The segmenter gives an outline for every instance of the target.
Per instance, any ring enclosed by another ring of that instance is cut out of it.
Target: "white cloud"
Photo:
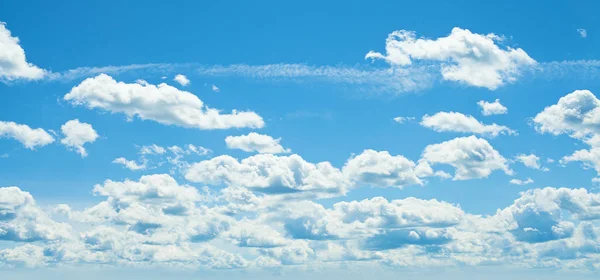
[[[541,169],[540,160],[540,158],[534,154],[524,155],[526,154],[519,154],[514,158],[524,164],[527,167],[534,169]]]
[[[36,80],[43,78],[46,73],[46,71],[32,64],[27,62],[25,52],[19,43],[19,38],[12,36],[10,31],[6,27],[6,23],[0,21],[0,81],[12,81],[17,79]]]
[[[99,136],[90,124],[81,122],[77,119],[73,119],[68,121],[61,126],[62,133],[65,137],[61,139],[61,143],[67,147],[75,150],[79,154],[83,157],[87,157],[87,152],[83,146],[84,144],[89,143],[93,143]]]
[[[506,107],[501,104],[499,99],[497,99],[493,102],[491,102],[480,100],[477,104],[481,107],[483,116],[487,116],[501,114],[505,114],[509,111]]]
[[[26,125],[22,124],[18,124],[14,122],[10,122],[0,121],[0,138],[11,138],[16,140],[23,144],[26,148],[30,149],[34,149],[38,147],[42,147],[49,144],[54,142],[56,140],[50,134],[43,129],[39,128],[33,129]]]
[[[577,31],[580,35],[582,38],[586,38],[587,36],[587,30],[585,29],[577,29]]]
[[[160,155],[166,153],[166,149],[163,147],[159,146],[155,144],[151,144],[153,145],[145,145],[141,147],[140,146],[139,152],[140,154],[145,155],[152,155],[156,154]]]
[[[127,159],[123,157],[120,157],[113,160],[113,163],[122,165],[126,168],[133,171],[146,169],[146,162],[143,162],[138,164],[136,161],[132,160],[127,160]]]
[[[386,151],[379,152],[372,150],[365,150],[360,154],[349,159],[344,166],[342,170],[345,176],[353,185],[358,186],[362,185],[384,187],[392,187],[401,188],[408,185],[423,185],[424,183],[419,177],[433,176],[433,172],[428,165],[424,165],[416,166],[415,163],[400,155],[394,157]]]
[[[501,134],[513,135],[517,133],[515,131],[505,126],[498,125],[494,123],[490,125],[483,124],[472,116],[456,112],[439,112],[431,116],[424,115],[420,124],[423,126],[438,132],[450,132],[471,133],[493,138]]]
[[[217,86],[213,84],[211,87],[211,89],[215,92],[220,92],[219,86],[218,88]]]
[[[274,138],[268,135],[259,134],[254,132],[252,132],[246,135],[234,136],[227,136],[225,139],[226,144],[229,149],[239,149],[248,152],[256,152],[266,154],[270,154],[289,153],[292,151],[290,149],[286,149],[280,144],[281,138],[274,139]]]
[[[276,195],[308,197],[334,197],[345,193],[347,187],[344,183],[342,173],[328,162],[322,162],[315,164],[307,162],[298,155],[293,154],[289,156],[278,156],[270,154],[258,154],[239,161],[231,156],[223,155],[207,160],[192,164],[185,174],[185,178],[190,181],[214,185],[224,185],[249,188],[260,193]]]
[[[185,86],[189,85],[190,84],[190,80],[184,75],[182,74],[177,74],[173,80],[180,84],[180,85]]]
[[[411,121],[415,119],[414,117],[405,117],[400,116],[393,118],[394,121],[398,123],[402,124],[408,121]]]
[[[559,162],[564,165],[568,163],[577,161],[581,162],[587,168],[593,168],[600,175],[600,147],[594,147],[586,151],[585,149],[576,151],[572,154],[568,156],[564,156]]]
[[[485,140],[474,136],[460,137],[437,144],[428,145],[423,152],[421,160],[433,164],[447,164],[455,168],[455,174],[452,180],[462,180],[483,178],[487,177],[495,170],[501,170],[510,175],[512,172],[509,167],[506,159]]]
[[[157,86],[153,85],[131,84],[116,81],[108,75],[102,74],[92,78],[86,79],[64,96],[64,99],[75,105],[83,105],[91,109],[98,108],[115,113],[124,113],[130,120],[136,116],[143,120],[150,119],[164,124],[203,129],[222,129],[247,127],[254,128],[260,128],[264,126],[264,120],[252,111],[240,112],[233,110],[231,114],[223,114],[218,110],[208,107],[196,96],[189,92],[181,90],[163,83]]]
[[[511,184],[520,185],[525,185],[529,184],[534,183],[534,180],[530,179],[532,178],[528,178],[525,180],[516,179],[512,179],[508,182]]]
[[[17,187],[0,187],[0,240],[4,240],[26,242],[45,241],[71,238],[71,228],[69,225],[55,222],[41,209],[37,205],[31,194],[23,191]]]
[[[492,33],[485,35],[477,34],[465,29],[455,27],[447,37],[441,37],[434,40],[421,38],[417,39],[415,32],[403,30],[392,32],[386,40],[386,54],[370,51],[365,58],[383,59],[394,66],[406,66],[412,64],[414,60],[434,61],[440,64],[442,77],[446,80],[462,82],[469,85],[487,88],[493,90],[504,84],[515,80],[523,68],[537,63],[520,48],[514,49],[509,47],[505,49],[499,47],[496,42],[501,42],[503,38]]]
[[[549,133],[554,135],[567,134],[574,138],[586,141],[592,140],[593,136],[600,132],[600,102],[593,93],[588,90],[577,90],[560,98],[556,104],[547,107],[533,118],[537,131],[541,133]]]

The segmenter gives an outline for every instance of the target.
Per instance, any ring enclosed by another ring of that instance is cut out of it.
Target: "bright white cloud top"
[[[481,107],[483,116],[486,116],[503,114],[507,114],[508,110],[507,107],[506,107],[501,104],[499,99],[497,99],[493,102],[491,102],[480,100],[477,104]]]
[[[130,120],[136,117],[145,120],[153,120],[163,124],[202,129],[222,129],[247,127],[252,128],[260,128],[264,126],[264,120],[257,114],[250,111],[239,111],[233,110],[231,114],[222,114],[219,110],[208,107],[196,96],[189,92],[180,90],[164,83],[157,85],[142,83],[130,83],[118,82],[108,75],[102,74],[92,78],[86,79],[64,96],[65,100],[75,105],[85,106],[91,109],[100,109],[115,113],[124,113]]]
[[[61,139],[61,143],[67,147],[76,151],[82,157],[87,157],[87,152],[83,146],[87,143],[94,143],[99,136],[90,124],[81,122],[77,119],[73,119],[75,120],[70,120],[61,126],[61,131],[64,136],[65,137]]]
[[[34,149],[38,147],[42,147],[54,142],[55,138],[43,129],[39,128],[33,129],[26,125],[13,122],[0,121],[0,138],[10,138],[18,141],[24,146],[29,149]]]
[[[502,49],[496,43],[502,41],[501,37],[492,33],[485,35],[474,33],[468,30],[455,27],[447,37],[441,37],[434,40],[416,37],[416,32],[401,30],[391,33],[386,40],[386,54],[370,51],[365,58],[382,59],[394,66],[400,67],[413,64],[417,60],[431,61],[440,63],[440,71],[445,80],[461,82],[472,86],[483,87],[493,90],[516,79],[522,69],[537,63],[521,48],[514,49],[512,48]]]
[[[494,123],[489,125],[483,124],[472,116],[456,112],[439,112],[431,116],[427,115],[423,116],[422,120],[420,124],[423,126],[438,132],[450,132],[471,133],[493,138],[501,134],[513,135],[517,132],[505,126],[498,125]]]
[[[226,144],[229,149],[239,149],[248,152],[256,152],[266,154],[264,153],[272,154],[289,153],[292,151],[290,149],[286,149],[280,144],[281,138],[274,138],[268,135],[259,134],[254,132],[252,132],[246,135],[234,136],[228,136],[224,139]]]
[[[27,61],[24,49],[21,47],[19,38],[12,36],[10,31],[6,27],[6,23],[0,21],[0,81],[11,81],[19,79],[30,80],[37,80],[43,78],[46,73],[46,71],[28,62]]]
[[[177,74],[173,80],[183,86],[186,86],[190,84],[190,80],[186,76],[182,74]]]

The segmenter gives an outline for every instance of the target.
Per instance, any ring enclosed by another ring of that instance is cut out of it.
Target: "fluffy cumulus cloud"
[[[477,103],[480,107],[482,110],[482,114],[485,116],[495,115],[502,114],[507,114],[508,110],[506,107],[501,104],[499,99],[497,99],[493,102],[490,102],[482,100]]]
[[[393,156],[388,151],[383,151],[365,150],[360,154],[349,159],[342,169],[345,176],[354,186],[365,186],[392,187],[401,188],[408,185],[423,185],[423,177],[433,176],[434,173],[430,166],[425,162],[417,164],[401,155]]]
[[[0,187],[0,240],[18,241],[22,242],[47,241],[72,238],[70,225],[55,222],[41,209],[37,205],[31,194],[23,191],[17,187]]]
[[[38,147],[42,147],[54,142],[55,138],[43,129],[39,128],[33,129],[26,125],[22,124],[18,124],[14,122],[10,122],[0,121],[0,138],[9,138],[17,140],[27,148],[30,149],[34,149]]]
[[[600,102],[592,92],[588,90],[577,90],[560,98],[556,104],[547,107],[533,118],[536,130],[541,133],[548,133],[554,135],[566,134],[574,138],[586,141],[592,141],[594,136],[600,131]]]
[[[272,154],[289,153],[292,151],[290,149],[286,149],[280,144],[281,138],[274,138],[268,135],[259,134],[254,132],[252,132],[246,135],[234,136],[227,136],[225,139],[226,144],[229,149],[239,149],[248,152],[256,152],[264,154]]]
[[[582,149],[575,152],[562,158],[560,162],[564,164],[575,161],[579,161],[583,163],[585,167],[590,167],[595,169],[600,173],[600,160],[597,158],[600,153],[600,102],[592,92],[588,90],[577,90],[560,98],[556,104],[547,107],[533,118],[536,130],[541,133],[546,133],[554,135],[558,135],[565,134],[575,139],[582,141],[590,146],[590,149]]]
[[[305,195],[323,197],[338,196],[346,192],[347,184],[344,183],[343,176],[340,170],[334,167],[328,162],[322,162],[314,164],[306,161],[298,155],[280,156],[269,154],[258,154],[239,161],[231,156],[223,155],[207,160],[192,164],[185,174],[185,178],[193,182],[215,185],[227,185],[248,188],[258,192],[269,194],[279,194],[291,196],[301,196]]]
[[[81,122],[77,119],[73,119],[75,120],[70,120],[61,126],[61,130],[64,137],[61,141],[62,144],[69,148],[74,150],[83,157],[87,157],[87,152],[83,146],[87,143],[94,143],[99,136],[90,124]]]
[[[415,32],[403,30],[396,31],[390,34],[386,41],[385,53],[370,51],[365,58],[383,59],[395,67],[406,66],[421,60],[439,63],[441,74],[445,80],[461,82],[472,86],[483,87],[493,90],[506,83],[514,81],[518,76],[523,68],[530,66],[536,63],[525,51],[519,48],[515,49],[509,47],[503,48],[499,45],[504,39],[492,33],[486,35],[474,33],[468,30],[455,27],[448,36],[435,39],[417,38]]]
[[[186,86],[190,84],[190,80],[184,75],[182,74],[177,74],[173,80],[183,86]]]
[[[495,137],[501,134],[513,135],[517,133],[515,131],[505,126],[498,125],[494,123],[490,125],[483,124],[472,116],[456,112],[439,112],[431,116],[427,115],[422,117],[421,125],[439,132],[455,132],[477,134],[489,137]]]
[[[224,114],[216,109],[208,107],[195,95],[189,92],[180,90],[164,83],[157,85],[145,83],[131,83],[118,82],[108,75],[101,74],[95,77],[86,79],[64,96],[65,100],[75,105],[81,105],[93,109],[100,109],[115,113],[124,113],[130,120],[136,117],[145,120],[152,120],[163,124],[202,129],[222,129],[247,127],[252,128],[260,128],[264,126],[264,121],[259,115],[251,111],[238,111],[234,110],[229,114]]]
[[[508,174],[512,174],[512,170],[508,167],[508,161],[485,140],[474,136],[460,137],[437,144],[433,144],[426,147],[423,152],[421,160],[433,164],[446,164],[455,168],[455,174],[452,180],[463,180],[480,178],[484,178],[490,175],[494,170],[501,170]]]
[[[27,61],[24,49],[21,47],[19,38],[13,37],[10,31],[6,27],[6,23],[0,21],[0,81],[11,81],[19,79],[32,80],[37,80],[43,78],[46,73],[46,71],[28,62]]]

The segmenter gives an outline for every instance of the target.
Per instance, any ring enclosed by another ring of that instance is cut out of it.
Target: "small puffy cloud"
[[[82,105],[92,109],[96,108],[115,113],[124,113],[130,120],[137,116],[143,120],[153,120],[163,124],[202,129],[255,128],[260,128],[264,126],[264,121],[259,115],[251,111],[240,112],[233,110],[231,114],[222,114],[219,110],[208,107],[196,96],[189,92],[180,90],[164,83],[158,85],[134,83],[130,84],[122,82],[118,82],[106,74],[101,74],[95,77],[86,79],[64,96],[65,100],[75,105]]]
[[[99,136],[90,124],[81,122],[77,119],[73,119],[68,121],[61,126],[62,133],[65,137],[61,139],[61,143],[67,147],[75,150],[79,154],[83,157],[87,157],[87,152],[83,146],[84,144],[89,143],[93,143]]]
[[[46,71],[28,62],[27,63],[25,52],[19,43],[19,38],[12,36],[10,31],[6,27],[6,23],[0,21],[0,81],[11,81],[19,79],[36,80],[43,78],[46,73]]]
[[[16,140],[23,144],[26,148],[30,149],[34,149],[38,147],[42,147],[49,144],[54,142],[56,140],[50,134],[43,129],[39,128],[33,129],[26,125],[22,124],[18,124],[14,122],[10,122],[0,121],[0,138],[11,138]]]
[[[515,131],[505,126],[498,125],[494,123],[490,125],[483,124],[472,116],[456,112],[439,112],[431,116],[427,115],[423,116],[421,123],[419,123],[423,126],[438,132],[456,132],[477,134],[488,137],[495,137],[501,134],[513,135],[517,133]]]
[[[173,80],[180,84],[180,85],[185,86],[189,85],[190,84],[190,80],[184,75],[182,74],[177,74]]]
[[[582,38],[586,38],[587,36],[587,30],[585,29],[577,29],[577,31],[580,35]]]
[[[54,222],[43,210],[38,207],[33,198],[29,193],[23,191],[17,187],[0,187],[0,240],[18,241],[23,242],[46,241],[72,238],[70,225]]]
[[[146,169],[146,162],[138,163],[136,161],[132,160],[127,160],[127,159],[123,157],[120,157],[113,160],[113,163],[123,165],[123,167],[124,167],[130,170],[134,171]]]
[[[328,162],[322,162],[314,164],[306,161],[298,155],[294,154],[287,156],[279,156],[271,154],[258,154],[239,161],[231,156],[224,155],[190,165],[184,177],[189,181],[214,185],[225,185],[237,187],[244,187],[263,194],[282,195],[306,197],[333,197],[345,194],[347,186],[340,170],[334,167]]]
[[[414,117],[405,117],[400,116],[393,118],[394,121],[398,123],[402,124],[408,121],[411,121],[415,119]]]
[[[474,136],[461,137],[440,143],[427,146],[423,151],[421,160],[433,164],[447,164],[455,168],[455,174],[452,180],[463,180],[483,178],[487,177],[495,170],[501,170],[508,174],[512,174],[512,170],[508,167],[508,161],[485,140]]]
[[[528,178],[525,180],[516,179],[512,179],[508,182],[511,184],[520,185],[525,185],[529,184],[534,183],[534,180],[530,179],[532,178]]]
[[[218,88],[217,86],[213,84],[211,87],[211,89],[215,92],[220,92],[219,86]]]
[[[477,103],[481,108],[482,110],[482,114],[485,116],[496,115],[501,114],[505,114],[509,111],[506,107],[501,104],[499,99],[497,99],[493,102],[490,102],[481,100]]]
[[[229,149],[239,149],[248,152],[257,152],[263,154],[270,154],[289,153],[292,151],[290,149],[286,149],[280,145],[281,138],[274,139],[274,138],[268,135],[259,134],[254,132],[252,132],[246,135],[234,136],[227,136],[225,139],[226,144]]]
[[[529,168],[536,169],[536,170],[549,171],[548,167],[543,167],[540,162],[540,157],[539,157],[534,154],[524,155],[526,154],[517,154],[519,155],[515,156],[515,160],[520,162],[524,165]],[[547,162],[552,163],[552,159]]]
[[[525,51],[519,48],[515,49],[508,47],[504,49],[497,44],[504,39],[492,33],[485,35],[473,33],[466,29],[455,27],[448,36],[435,39],[417,38],[415,32],[403,30],[395,31],[389,35],[386,41],[386,54],[370,51],[365,58],[382,59],[396,67],[408,66],[417,60],[432,61],[440,65],[441,74],[445,80],[461,82],[472,86],[483,87],[493,90],[505,84],[516,80],[522,69],[537,63]]]

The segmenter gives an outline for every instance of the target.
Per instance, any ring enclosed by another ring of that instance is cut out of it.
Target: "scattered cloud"
[[[587,30],[585,29],[577,29],[577,31],[580,35],[582,38],[586,38],[587,36]]]
[[[505,84],[516,80],[522,69],[531,66],[537,63],[525,51],[520,48],[515,49],[511,48],[502,49],[497,43],[501,42],[503,38],[492,33],[485,35],[473,33],[466,29],[455,27],[447,37],[441,37],[434,40],[422,38],[417,38],[415,32],[403,30],[395,31],[389,35],[386,41],[386,54],[370,51],[365,58],[370,59],[383,59],[394,67],[403,67],[409,65],[418,60],[431,61],[439,64],[442,76],[445,80],[461,82],[472,86],[483,87],[493,90]]]
[[[422,120],[420,124],[423,126],[438,132],[450,132],[471,133],[493,138],[501,134],[513,135],[517,132],[505,126],[498,125],[494,123],[490,125],[483,124],[472,116],[456,112],[439,112],[431,116],[427,115],[423,116]]]
[[[143,162],[138,164],[136,161],[132,160],[127,160],[127,159],[123,157],[120,157],[113,160],[113,163],[122,165],[126,168],[133,171],[142,170],[146,169],[146,162]]]
[[[189,85],[190,84],[190,80],[185,75],[181,74],[177,74],[173,80],[180,84],[180,85],[185,86]]]
[[[404,122],[415,120],[415,118],[413,117],[405,117],[400,116],[393,118],[394,121],[401,124],[406,123]]]
[[[220,88],[213,84],[211,87],[211,89],[215,92],[220,92]]]
[[[530,179],[532,178],[528,178],[525,180],[516,179],[512,179],[508,182],[511,184],[520,185],[525,185],[529,184],[534,183],[534,180]]]
[[[22,144],[27,148],[32,150],[38,147],[42,147],[54,142],[55,138],[43,129],[39,128],[33,129],[26,125],[22,124],[18,124],[14,122],[10,122],[0,121],[0,138],[10,138],[18,141]]]
[[[149,119],[163,124],[202,129],[222,129],[247,127],[252,128],[260,128],[264,126],[264,121],[259,115],[251,111],[240,112],[233,110],[231,114],[222,114],[219,110],[207,107],[198,97],[189,92],[181,90],[163,83],[159,85],[117,82],[109,75],[101,74],[93,78],[86,79],[64,96],[65,100],[75,105],[81,105],[93,109],[100,109],[115,113],[124,113],[130,121],[136,116],[143,120]]]
[[[93,143],[99,136],[90,124],[81,122],[77,119],[73,119],[68,121],[60,127],[64,138],[60,140],[62,144],[69,148],[74,150],[83,157],[87,157],[87,152],[83,146],[87,143]]]
[[[485,140],[474,136],[460,137],[437,144],[428,145],[423,152],[421,160],[431,164],[446,164],[455,168],[455,174],[452,180],[463,180],[483,178],[487,177],[495,170],[501,170],[510,176],[513,172],[508,165],[508,161]]]
[[[227,136],[225,139],[226,144],[229,149],[239,149],[248,152],[257,152],[263,154],[272,154],[289,153],[292,151],[290,149],[286,149],[280,144],[281,138],[276,139],[268,135],[259,134],[254,132],[252,132],[246,135],[234,136]]]
[[[506,107],[501,104],[499,99],[497,99],[493,102],[489,102],[485,101],[482,100],[477,103],[481,108],[482,110],[482,114],[485,116],[495,115],[502,114],[507,114],[508,110]]]

